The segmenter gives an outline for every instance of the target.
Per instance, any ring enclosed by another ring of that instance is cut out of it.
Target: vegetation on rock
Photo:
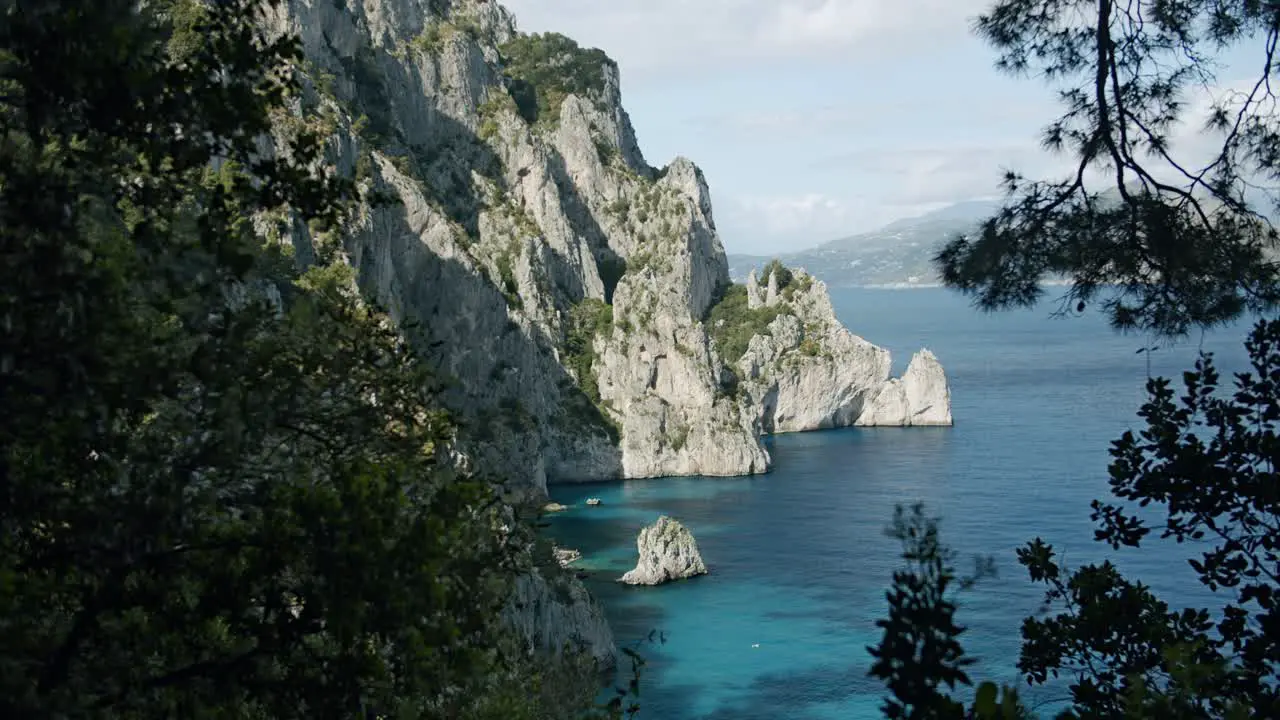
[[[597,406],[601,400],[594,365],[596,358],[594,343],[597,337],[609,334],[613,325],[612,307],[597,299],[586,298],[571,307],[567,317],[565,347],[565,366],[572,371],[582,391]]]
[[[570,427],[593,432],[602,432],[615,442],[621,439],[621,429],[611,415],[600,394],[598,377],[594,366],[597,359],[594,344],[597,337],[610,335],[614,325],[613,308],[599,299],[586,298],[570,307],[566,319],[562,363],[574,376],[577,392],[568,392],[562,414]]]
[[[780,260],[775,258],[768,263],[764,268],[759,278],[762,285],[767,285],[768,281],[771,276],[776,276],[777,288],[779,293],[790,286],[794,277],[793,272],[783,264]]]
[[[515,277],[514,266],[515,257],[519,247],[518,242],[512,242],[508,247],[503,249],[494,259],[498,274],[496,285],[511,307],[518,308],[523,306],[523,300],[519,293],[519,286]]]
[[[768,335],[768,325],[787,309],[782,305],[749,309],[746,285],[731,283],[724,288],[720,297],[709,309],[704,324],[723,361],[731,366],[741,359],[748,349],[751,338],[756,335]]]
[[[561,104],[570,93],[594,102],[601,100],[606,88],[606,71],[617,67],[602,50],[583,48],[570,38],[556,33],[519,34],[501,46],[500,51],[505,63],[504,72],[510,83],[510,91],[522,116],[530,125],[553,126],[558,122]]]

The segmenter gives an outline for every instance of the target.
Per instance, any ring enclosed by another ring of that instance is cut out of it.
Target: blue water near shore
[[[836,312],[853,331],[893,352],[896,374],[920,346],[930,347],[942,361],[951,380],[955,428],[846,429],[781,436],[767,440],[775,468],[769,475],[733,479],[682,478],[552,487],[552,498],[573,507],[553,520],[549,532],[561,544],[584,552],[580,567],[594,572],[588,583],[603,603],[620,644],[637,642],[659,629],[667,643],[639,647],[646,659],[641,717],[649,720],[875,718],[885,690],[866,674],[871,662],[865,648],[880,640],[874,622],[885,613],[884,591],[899,560],[897,543],[882,534],[896,504],[922,501],[942,519],[943,538],[964,555],[993,554],[1000,574],[963,595],[959,617],[967,650],[980,659],[971,675],[1016,683],[1020,618],[1036,613],[1042,595],[1016,563],[1013,550],[1037,535],[1061,548],[1072,566],[1109,556],[1175,606],[1207,602],[1174,545],[1114,554],[1092,540],[1089,501],[1105,495],[1109,442],[1136,426],[1149,364],[1142,337],[1116,335],[1098,315],[1051,319],[1055,305],[988,316],[971,309],[966,299],[945,290],[833,290]],[[653,588],[628,588],[610,581],[635,564],[635,533],[663,513],[678,518],[693,530],[712,575]],[[1177,377],[1193,364],[1198,348],[1213,352],[1224,375],[1245,368],[1244,324],[1149,353],[1151,374]],[[1052,701],[1059,691],[1035,694],[1036,701]],[[603,499],[599,508],[583,505],[591,495]]]

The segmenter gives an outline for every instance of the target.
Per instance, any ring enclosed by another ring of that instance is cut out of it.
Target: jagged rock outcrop
[[[650,477],[670,475],[735,475],[766,471],[769,460],[751,423],[732,399],[718,394],[718,369],[701,317],[713,301],[717,289],[728,283],[727,264],[710,215],[709,191],[700,172],[689,161],[678,157],[652,186],[642,191],[628,219],[638,242],[627,256],[627,268],[613,294],[613,325],[609,333],[597,338],[598,386],[602,401],[615,412],[622,429],[622,467],[627,477]]]
[[[931,353],[927,356],[933,365],[922,363],[901,380],[890,378],[891,360],[889,352],[848,331],[836,317],[825,284],[798,268],[781,282],[773,272],[765,301],[754,309],[769,308],[775,314],[763,331],[752,336],[746,351],[734,366],[744,389],[744,405],[754,414],[762,432],[781,433],[854,425],[951,425],[950,396],[941,367]],[[911,402],[897,406],[891,400],[911,387]]]
[[[757,276],[756,270],[753,268],[749,273],[746,281],[747,301],[748,309],[754,310],[759,308],[764,305],[764,300]]]
[[[639,559],[636,567],[622,576],[619,582],[635,585],[655,585],[674,580],[689,578],[708,573],[707,568],[698,550],[696,542],[691,532],[679,522],[663,515],[653,525],[643,528],[638,535],[637,544]]]
[[[767,307],[775,306],[778,302],[779,298],[778,294],[779,290],[777,272],[770,272],[767,282],[767,288],[765,294],[764,305]]]
[[[867,426],[949,426],[953,424],[951,412],[949,386],[942,368],[934,354],[927,349],[923,349],[914,355],[902,378],[889,380],[858,417],[857,424]]]

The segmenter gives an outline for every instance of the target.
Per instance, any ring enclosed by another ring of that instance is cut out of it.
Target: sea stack
[[[701,557],[692,533],[679,522],[663,515],[653,525],[642,528],[636,541],[640,559],[636,567],[622,576],[619,581],[627,584],[638,585],[654,585],[704,574],[708,571]]]
[[[862,426],[949,426],[953,424],[949,386],[941,365],[933,353],[925,348],[914,355],[902,378],[890,379],[879,393],[863,411],[856,424]]]

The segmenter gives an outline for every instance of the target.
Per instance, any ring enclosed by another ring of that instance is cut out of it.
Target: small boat
[[[596,497],[591,497],[593,498],[589,498],[584,502],[589,506],[597,506],[601,505],[601,500]]]

